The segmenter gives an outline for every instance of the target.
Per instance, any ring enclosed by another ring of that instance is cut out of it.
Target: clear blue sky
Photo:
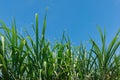
[[[0,19],[4,21],[8,26],[10,26],[12,21],[12,17],[15,17],[17,26],[19,27],[19,31],[20,31],[25,28],[24,27],[28,30],[30,30],[31,24],[35,22],[35,18],[34,17],[35,13],[38,13],[39,15],[39,25],[40,29],[41,29],[43,22],[44,15],[45,13],[46,7],[48,7],[47,20],[47,28],[46,37],[51,41],[58,39],[62,36],[62,33],[65,29],[69,35],[73,44],[78,44],[81,42],[86,42],[89,40],[90,36],[95,39],[99,44],[99,34],[96,27],[97,25],[101,26],[102,30],[106,29],[107,35],[107,42],[109,42],[113,36],[120,27],[120,0],[0,0]]]

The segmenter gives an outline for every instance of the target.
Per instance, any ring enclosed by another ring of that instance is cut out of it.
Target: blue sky
[[[29,31],[31,32],[31,24],[35,22],[35,13],[38,13],[39,15],[39,26],[41,30],[46,8],[48,8],[47,17],[47,24],[46,37],[51,41],[53,41],[61,38],[62,34],[63,31],[67,31],[73,44],[78,44],[78,46],[80,42],[88,42],[90,38],[91,37],[97,41],[99,44],[99,34],[96,27],[98,24],[102,29],[102,30],[106,29],[107,37],[107,42],[109,42],[113,37],[117,31],[120,27],[120,0],[0,0],[0,19],[4,21],[8,26],[10,26],[12,21],[12,17],[15,17],[16,21],[16,24],[20,32],[22,33],[22,30],[25,28]]]

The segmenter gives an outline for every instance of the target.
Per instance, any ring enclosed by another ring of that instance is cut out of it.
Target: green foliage
[[[59,42],[55,42],[54,46],[51,46],[50,42],[46,40],[45,36],[46,24],[46,14],[44,19],[43,28],[41,36],[39,35],[38,18],[38,14],[36,14],[35,17],[36,22],[35,27],[33,26],[35,36],[35,40],[30,35],[28,32],[26,32],[27,36],[25,37],[21,36],[23,35],[18,34],[15,23],[15,21],[13,21],[12,25],[12,29],[10,29],[6,26],[4,22],[0,20],[0,28],[3,32],[0,33],[0,61],[1,79],[4,80],[119,80],[120,78],[120,55],[116,53],[119,47],[120,43],[120,39],[119,34],[120,36],[120,30],[116,33],[115,37],[114,37],[108,47],[106,44],[106,36],[104,32],[104,35],[99,27],[98,29],[100,33],[100,34],[102,45],[102,46],[97,45],[97,43],[92,39],[90,40],[91,48],[88,50],[85,45],[81,44],[80,46],[72,46],[69,37],[66,37],[64,32],[62,38],[63,39]]]

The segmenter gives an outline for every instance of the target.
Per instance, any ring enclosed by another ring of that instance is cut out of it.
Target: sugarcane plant
[[[96,44],[98,43],[93,40],[95,39],[90,39],[90,42],[91,46],[88,50],[87,46],[81,43],[80,45],[76,46],[72,45],[72,43],[70,40],[69,36],[67,36],[65,32],[64,32],[62,37],[60,41],[55,41],[55,43],[50,43],[45,37],[46,23],[46,19],[47,15],[45,14],[42,31],[42,34],[40,35],[38,22],[38,14],[35,14],[35,25],[32,25],[35,36],[35,38],[27,31],[24,33],[28,36],[24,36],[19,33],[15,24],[15,20],[13,20],[11,28],[7,26],[6,25],[1,19],[0,22],[0,71],[0,78],[3,80],[119,80],[120,78],[120,56],[119,52],[120,40],[120,30],[118,30],[118,31],[108,46],[107,47],[106,40],[106,34],[99,28],[98,28],[100,35],[101,40],[101,44],[102,46]]]

